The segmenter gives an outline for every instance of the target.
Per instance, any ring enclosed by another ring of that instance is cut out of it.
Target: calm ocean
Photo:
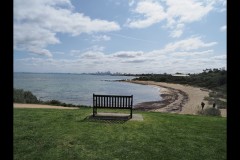
[[[133,95],[133,104],[136,105],[137,103],[151,101],[157,101],[161,100],[159,89],[158,87],[145,85],[135,84],[125,82],[111,81],[107,80],[114,80],[131,79],[135,77],[129,76],[113,76],[105,75],[107,76],[99,75],[93,75],[71,74],[65,74],[49,73],[45,74],[33,73],[14,73],[14,88],[30,91],[40,99],[45,101],[48,100],[58,100],[62,102],[69,103],[77,105],[87,105],[92,106],[92,97],[93,93],[98,94],[103,94],[126,95]]]

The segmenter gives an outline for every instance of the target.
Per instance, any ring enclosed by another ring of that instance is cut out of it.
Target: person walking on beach
[[[205,103],[203,102],[201,102],[202,110],[203,110]]]
[[[216,105],[214,101],[213,106],[213,108],[215,108],[215,104]]]
[[[180,103],[180,105],[179,110],[182,111],[182,103]]]

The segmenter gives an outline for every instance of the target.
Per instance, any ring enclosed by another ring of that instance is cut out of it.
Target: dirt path
[[[33,104],[25,104],[13,103],[13,107],[16,108],[42,108],[57,109],[79,109],[76,107],[70,107],[56,106],[47,105]]]

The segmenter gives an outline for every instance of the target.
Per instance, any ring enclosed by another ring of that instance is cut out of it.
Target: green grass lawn
[[[122,159],[151,160],[155,159],[160,160],[219,160],[226,159],[226,118],[217,117],[171,114],[165,113],[143,112],[133,112],[134,114],[138,113],[143,115],[144,121],[117,121],[91,120],[87,118],[92,111],[89,107],[76,110],[38,109],[18,109],[14,108],[14,124],[13,128],[14,144],[14,159],[25,160],[36,160],[40,159],[45,160],[53,160],[57,159],[68,160],[74,160],[78,159],[83,160],[100,159],[105,160]]]

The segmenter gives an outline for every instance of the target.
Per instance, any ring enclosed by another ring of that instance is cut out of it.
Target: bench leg
[[[94,118],[97,113],[97,108],[93,107],[93,116]]]
[[[93,107],[93,116],[94,118],[97,113],[97,108],[95,107]]]
[[[131,107],[130,118],[132,118],[132,109]]]

